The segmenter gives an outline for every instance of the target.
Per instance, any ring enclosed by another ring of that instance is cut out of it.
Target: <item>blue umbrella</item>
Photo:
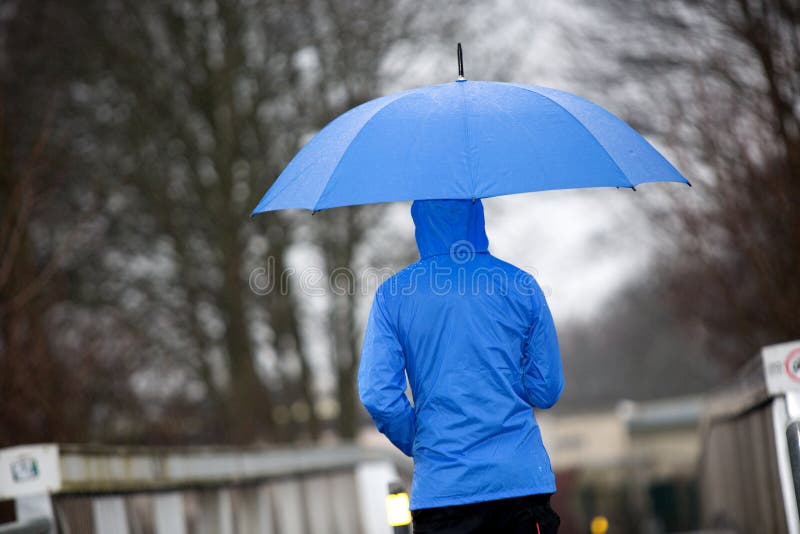
[[[458,81],[410,90],[369,101],[334,119],[302,148],[257,205],[252,213],[291,208],[304,208],[314,211],[341,206],[420,199],[472,199],[545,190],[612,186],[630,188],[645,182],[664,181],[689,183],[657,150],[625,122],[599,106],[573,94],[549,88],[508,83],[464,80],[459,48],[460,75]]]

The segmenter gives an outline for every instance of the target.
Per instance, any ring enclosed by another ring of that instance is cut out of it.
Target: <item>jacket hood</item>
[[[418,200],[413,202],[411,209],[412,218],[415,224],[415,236],[421,259],[440,254],[450,254],[454,244],[459,243],[457,247],[462,254],[465,248],[471,248],[469,252],[478,253],[488,251],[488,239],[485,232],[484,210],[481,201],[477,200]]]

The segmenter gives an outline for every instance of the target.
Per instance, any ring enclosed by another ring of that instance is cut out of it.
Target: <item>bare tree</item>
[[[30,441],[95,439],[107,429],[120,427],[137,408],[126,377],[135,362],[135,335],[113,310],[95,310],[103,320],[85,321],[87,310],[71,281],[97,250],[102,222],[95,197],[81,190],[80,158],[65,139],[60,125],[66,89],[65,71],[79,68],[72,58],[81,41],[75,18],[54,5],[51,10],[42,2],[12,2],[5,5],[0,24],[0,168],[0,370],[0,445]],[[108,328],[117,331],[114,337],[105,336]],[[96,380],[96,376],[108,376],[107,380]],[[68,326],[63,319],[72,316]]]
[[[263,215],[248,223],[247,214],[283,167],[308,138],[336,115],[380,93],[385,59],[395,45],[446,34],[451,16],[442,9],[423,12],[413,2],[212,0],[195,4],[128,0],[64,2],[33,0],[3,11],[15,39],[4,43],[4,59],[15,59],[5,78],[17,93],[3,103],[24,110],[10,122],[4,119],[3,157],[23,144],[11,135],[49,87],[60,100],[51,122],[40,127],[47,140],[51,123],[60,152],[37,183],[26,179],[28,169],[39,171],[36,135],[25,137],[36,162],[4,166],[2,259],[3,381],[29,385],[31,365],[14,355],[32,352],[23,342],[47,348],[42,354],[61,354],[64,368],[45,358],[41,366],[57,379],[65,368],[82,368],[72,394],[86,400],[73,419],[83,436],[153,442],[317,439],[325,424],[345,438],[355,435],[357,416],[354,381],[360,338],[356,291],[327,293],[325,322],[308,324],[308,297],[295,289],[258,296],[248,287],[248,275],[270,257],[276,276],[291,266],[292,252],[299,247],[315,247],[329,271],[354,264],[367,231],[380,216],[381,207],[338,209],[311,219],[283,213]],[[317,417],[321,372],[310,352],[309,334],[321,344],[335,376],[332,381],[340,409],[338,422],[321,422]],[[34,297],[24,314],[8,307],[28,294]],[[65,393],[49,382],[46,391],[59,407]],[[47,436],[63,413],[41,424],[40,436]],[[41,35],[40,46],[27,48],[29,35]],[[77,211],[63,199],[64,183],[77,207]],[[53,193],[50,203],[39,198],[41,190]],[[4,404],[10,414],[21,413],[19,406]],[[45,71],[48,79],[24,76]],[[89,381],[95,371],[105,379]],[[286,422],[287,408],[296,421]],[[28,71],[13,70],[24,63]]]
[[[696,187],[690,200],[685,193],[650,210],[669,233],[659,265],[670,289],[669,296],[678,315],[705,330],[711,353],[732,367],[750,357],[760,345],[800,337],[800,324],[796,311],[800,301],[800,287],[795,281],[800,251],[800,174],[800,6],[780,0],[672,1],[666,2],[622,1],[605,4],[597,12],[605,17],[604,37],[595,36],[619,59],[619,69],[608,72],[607,82],[632,96],[627,105],[632,121],[675,147],[681,166]]]

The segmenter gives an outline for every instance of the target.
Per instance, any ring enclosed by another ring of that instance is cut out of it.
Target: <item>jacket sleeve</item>
[[[539,288],[533,297],[534,304],[537,308],[534,317],[534,321],[530,328],[522,360],[523,376],[523,384],[529,402],[534,408],[547,409],[554,405],[559,398],[564,386],[564,378],[557,336],[552,316],[542,292]]]
[[[379,431],[386,435],[390,441],[406,455],[411,456],[415,434],[415,413],[406,395],[405,357],[394,326],[388,319],[382,295],[379,288],[373,303],[365,333],[358,375],[358,387],[360,399],[372,417]]]

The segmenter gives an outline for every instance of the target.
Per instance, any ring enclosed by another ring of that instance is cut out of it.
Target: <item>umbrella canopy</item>
[[[288,165],[252,213],[291,208],[303,208],[315,211],[340,206],[396,201],[430,199],[471,199],[545,190],[610,186],[632,188],[640,183],[658,181],[689,183],[656,149],[627,124],[603,108],[573,94],[549,88],[506,83],[459,80],[454,82],[420,88],[371,100],[339,116],[310,140]]]

